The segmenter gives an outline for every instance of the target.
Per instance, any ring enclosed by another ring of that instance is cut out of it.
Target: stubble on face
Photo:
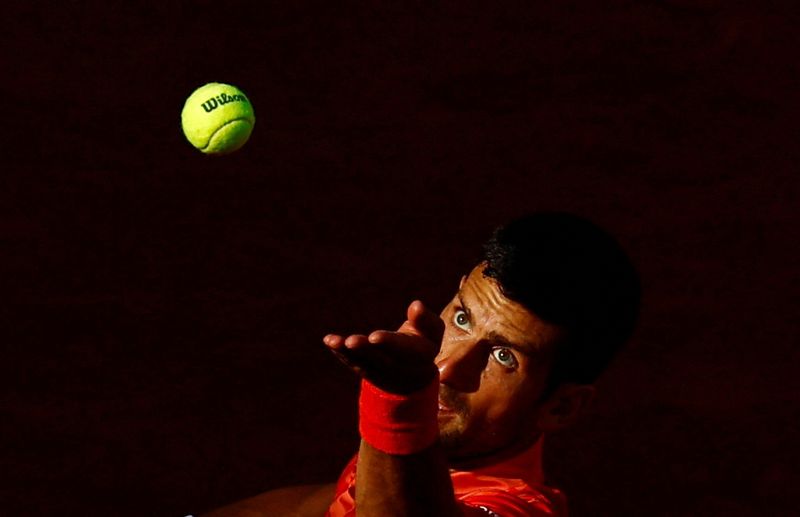
[[[440,405],[438,418],[440,443],[446,451],[455,451],[464,445],[464,435],[469,419],[469,406],[464,396],[455,390],[446,385],[442,384],[439,390],[439,401]]]
[[[527,434],[535,435],[530,416],[535,412],[535,402],[543,389],[547,371],[546,348],[557,339],[561,331],[542,321],[528,310],[504,296],[494,281],[483,276],[480,265],[463,279],[458,292],[442,313],[446,328],[442,346],[445,362],[448,354],[462,347],[473,347],[474,353],[486,353],[485,363],[480,369],[476,366],[482,363],[465,359],[463,363],[448,365],[449,381],[443,378],[439,393],[440,407],[438,417],[440,442],[451,461],[481,456],[509,447],[513,448],[527,440]],[[511,368],[506,366],[490,353],[493,348],[503,348],[516,357],[518,366]],[[457,312],[463,316],[457,321],[453,318]]]

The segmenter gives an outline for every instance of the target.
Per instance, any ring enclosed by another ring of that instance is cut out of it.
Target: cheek
[[[509,373],[499,365],[490,362],[487,368],[483,373],[480,390],[475,394],[473,410],[488,420],[495,421],[504,420],[508,417],[516,418],[522,415],[529,414],[536,405],[540,394],[544,387],[544,381],[540,376],[538,371],[519,372]]]
[[[490,420],[495,420],[506,414],[513,413],[513,408],[517,405],[520,398],[522,383],[519,375],[509,373],[505,371],[498,365],[494,364],[490,361],[483,373],[479,390],[474,394],[473,409],[474,414],[481,414]]]

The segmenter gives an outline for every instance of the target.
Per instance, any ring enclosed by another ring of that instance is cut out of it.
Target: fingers
[[[323,339],[323,343],[331,349],[334,350],[340,351],[359,348],[369,344],[365,335],[352,335],[346,338],[335,334],[328,334]]]
[[[371,345],[386,344],[397,346],[408,346],[412,349],[421,351],[418,336],[430,341],[438,347],[441,342],[445,326],[440,317],[435,313],[427,309],[421,301],[415,300],[407,308],[407,319],[396,332],[382,330],[374,331],[368,336],[357,334],[346,337],[335,334],[328,334],[323,339],[323,343],[332,350],[339,351],[367,348]],[[406,339],[415,335],[418,338]]]
[[[404,364],[417,364],[424,362],[432,361],[438,351],[438,344],[430,342],[427,338],[415,332],[394,332],[381,330],[373,332],[368,336],[360,335],[353,335],[346,337],[334,334],[325,335],[322,342],[343,362],[352,368],[367,368],[371,365],[381,364],[385,362],[400,362]]]
[[[434,343],[425,337],[416,332],[407,332],[403,330],[396,332],[384,331],[382,330],[371,333],[368,337],[368,341],[372,346],[385,350],[387,354],[394,356],[399,359],[404,359],[410,362],[420,362],[431,361],[438,352],[438,343]]]
[[[334,354],[340,361],[359,375],[363,375],[364,365],[364,360],[362,356],[359,352],[359,347],[366,343],[366,337],[357,335],[351,336],[346,339],[340,335],[332,334],[328,334],[323,338],[323,342]]]
[[[339,349],[343,346],[344,340],[341,336],[333,334],[329,334],[323,337],[323,343],[328,347],[333,350]]]
[[[435,375],[436,371],[434,360],[440,348],[444,324],[438,316],[430,311],[419,301],[414,301],[407,309],[407,319],[396,332],[381,330],[375,331],[367,336],[356,334],[346,337],[336,334],[328,334],[323,339],[323,343],[346,365],[358,374],[386,390],[395,393],[409,393],[427,385]]]
[[[329,334],[323,338],[323,342],[340,361],[360,376],[366,376],[370,372],[374,373],[390,371],[395,368],[398,358],[392,349],[391,345],[387,347],[383,339],[372,344],[365,335],[352,335],[345,338],[339,335]]]
[[[359,339],[356,348],[346,350],[362,368],[361,373],[372,383],[392,393],[409,393],[420,389],[429,383],[436,373],[436,368],[433,361],[437,352],[438,346],[417,333],[382,331],[372,332],[366,339],[366,343]]]

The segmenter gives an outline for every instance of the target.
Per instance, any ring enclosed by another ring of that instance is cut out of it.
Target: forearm
[[[460,515],[455,500],[447,462],[442,450],[438,443],[418,453],[407,455],[391,455],[378,450],[362,440],[360,448],[357,470],[356,493],[356,503],[359,517],[454,516]]]
[[[421,302],[415,301],[407,308],[407,319],[396,332],[376,331],[367,336],[352,335],[346,339],[331,333],[323,339],[324,343],[346,363],[363,377],[359,403],[359,429],[362,437],[356,469],[355,496],[358,517],[451,517],[459,515],[455,501],[447,460],[438,442],[438,370],[434,361],[442,339],[445,324],[437,315],[425,309]]]

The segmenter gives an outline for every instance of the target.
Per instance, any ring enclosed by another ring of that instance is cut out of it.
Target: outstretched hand
[[[393,393],[409,393],[425,387],[436,374],[435,358],[439,351],[444,330],[444,323],[439,316],[426,308],[421,301],[414,301],[408,307],[406,321],[395,331],[377,330],[367,336],[355,334],[346,338],[335,334],[328,334],[323,339],[324,344],[347,365],[356,372],[380,388]]]

